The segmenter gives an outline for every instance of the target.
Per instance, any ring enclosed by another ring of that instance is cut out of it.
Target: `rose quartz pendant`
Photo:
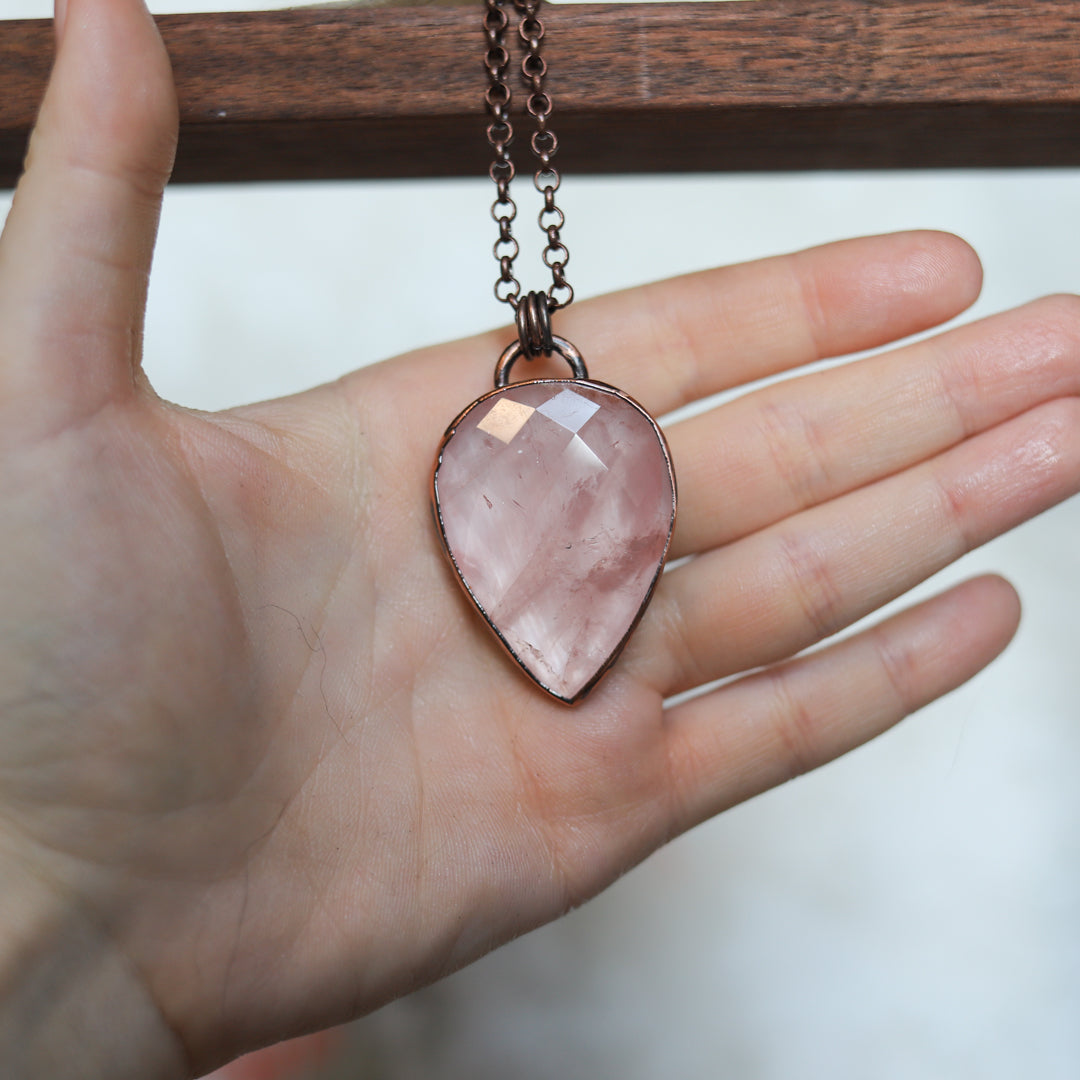
[[[622,392],[586,378],[539,380],[500,385],[497,368],[497,389],[469,405],[448,428],[436,461],[433,489],[436,519],[449,559],[472,601],[524,672],[549,694],[569,704],[581,699],[615,660],[644,611],[663,568],[675,520],[676,486],[669,453],[661,431],[646,411]],[[575,350],[574,372],[585,371]],[[555,338],[559,352],[573,347]]]

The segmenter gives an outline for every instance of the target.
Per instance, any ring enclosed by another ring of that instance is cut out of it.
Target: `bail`
[[[551,309],[548,296],[544,292],[530,291],[523,300],[518,303],[515,314],[519,343],[523,353],[527,359],[533,359],[542,355],[550,358],[554,350],[554,340],[551,327]]]

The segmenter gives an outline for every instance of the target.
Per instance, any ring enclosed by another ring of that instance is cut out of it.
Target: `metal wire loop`
[[[519,343],[526,358],[531,359],[541,356],[551,356],[554,347],[550,316],[551,309],[547,294],[540,292],[530,291],[523,300],[519,301],[515,312]]]
[[[589,376],[584,360],[579,351],[568,341],[555,335],[552,339],[554,351],[570,365],[573,379],[587,380]],[[509,385],[510,372],[513,364],[525,354],[520,341],[515,341],[503,351],[496,366],[494,381],[495,389],[502,389]]]

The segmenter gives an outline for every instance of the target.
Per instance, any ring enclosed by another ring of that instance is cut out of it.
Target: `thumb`
[[[154,22],[142,0],[56,0],[58,54],[0,246],[0,411],[22,431],[57,430],[134,391],[149,273],[163,190],[172,166],[177,132],[177,108],[169,61]]]

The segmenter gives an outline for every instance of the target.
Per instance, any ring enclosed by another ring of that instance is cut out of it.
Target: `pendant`
[[[551,696],[570,705],[582,699],[617,658],[647,606],[664,565],[675,521],[676,483],[668,447],[656,422],[637,402],[615,388],[590,380],[581,356],[568,341],[551,336],[552,347],[569,363],[574,377],[509,383],[510,368],[526,351],[520,340],[508,347],[496,366],[495,389],[469,405],[448,427],[437,456],[433,480],[433,504],[440,537],[457,577],[479,612],[526,675]]]

